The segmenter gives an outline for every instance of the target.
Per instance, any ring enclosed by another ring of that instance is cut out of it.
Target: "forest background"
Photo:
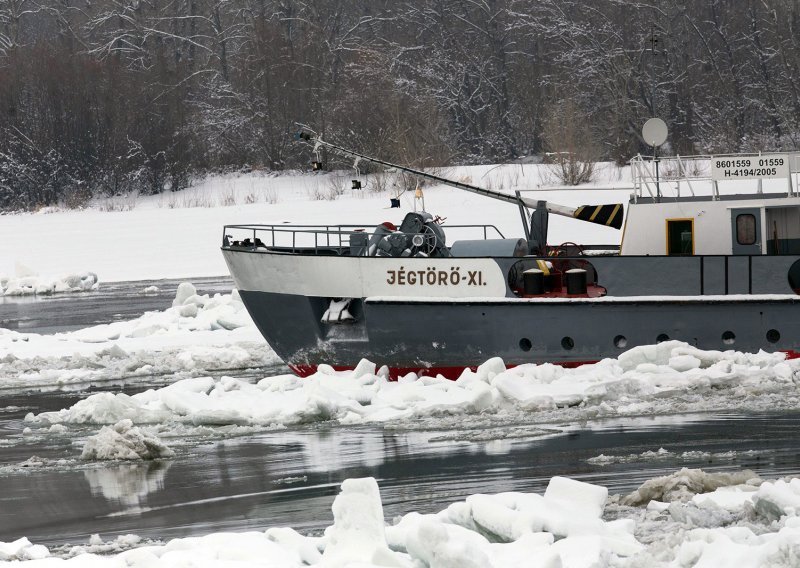
[[[419,167],[507,161],[548,151],[621,162],[646,149],[639,133],[646,118],[659,115],[669,124],[670,136],[663,152],[684,154],[796,149],[800,140],[800,3],[795,0],[588,0],[0,0],[0,210],[27,210],[58,202],[77,207],[96,195],[149,194],[182,189],[194,175],[229,169],[281,170],[307,166],[310,151],[290,136],[301,122],[330,138],[371,154]]]

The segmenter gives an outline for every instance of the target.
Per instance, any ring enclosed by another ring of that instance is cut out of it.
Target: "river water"
[[[98,290],[93,292],[39,296],[0,296],[0,327],[22,332],[51,333],[70,331],[88,326],[132,319],[149,310],[162,310],[171,305],[178,285],[183,280],[149,280],[132,282],[102,283]],[[229,293],[234,283],[229,277],[189,279],[202,294]],[[143,289],[154,287],[159,291],[142,294]]]
[[[92,430],[71,429],[67,435],[21,437],[25,414],[68,407],[90,392],[4,393],[0,397],[0,542],[25,536],[44,545],[83,544],[94,532],[106,539],[131,532],[155,540],[227,530],[259,530],[272,526],[290,526],[304,532],[315,532],[332,523],[330,508],[341,481],[349,477],[374,476],[379,482],[387,519],[412,511],[434,512],[470,494],[509,491],[543,491],[552,475],[563,475],[608,486],[612,493],[630,492],[645,480],[684,467],[701,467],[707,470],[753,469],[762,476],[772,478],[800,472],[800,451],[796,439],[800,414],[696,415],[612,420],[575,425],[558,424],[546,430],[517,423],[490,430],[403,430],[390,427],[344,427],[325,424],[230,438],[195,439],[178,448],[175,459],[148,463],[77,464],[73,461],[80,453],[80,443]],[[39,300],[5,301],[0,304],[0,319],[15,329],[44,333],[134,317],[149,309],[163,309],[170,304],[177,282],[161,281],[159,295],[143,297],[134,293],[151,283],[125,283],[103,287],[99,293]],[[663,448],[678,453],[689,450],[711,453],[737,452],[728,456],[640,458],[604,466],[586,461],[597,456],[638,454]],[[225,279],[194,280],[201,292],[227,291],[231,283]],[[67,459],[66,465],[24,468],[18,465],[33,456],[52,460]],[[280,367],[242,373],[248,379],[286,370]]]

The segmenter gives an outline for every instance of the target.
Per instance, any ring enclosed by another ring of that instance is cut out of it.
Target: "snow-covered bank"
[[[0,374],[3,378],[1,388],[24,388],[57,387],[141,377],[186,373],[191,376],[212,371],[260,367],[278,361],[253,324],[235,290],[230,294],[198,295],[191,284],[185,283],[180,286],[172,307],[163,311],[149,312],[132,320],[90,327],[71,332],[46,335],[18,332],[0,328]]]
[[[127,418],[138,424],[174,422],[197,425],[286,425],[331,420],[344,424],[390,423],[394,426],[417,423],[420,419],[475,416],[540,421],[738,408],[784,408],[800,406],[800,361],[786,361],[783,354],[702,351],[676,340],[655,345],[633,348],[619,357],[571,370],[548,364],[530,364],[508,369],[498,357],[481,365],[476,372],[465,370],[456,382],[439,377],[409,375],[396,382],[389,381],[385,369],[376,370],[375,365],[365,360],[353,371],[337,372],[323,364],[315,375],[302,379],[289,375],[268,377],[255,384],[231,377],[202,377],[179,381],[166,387],[133,395],[105,393],[94,394],[65,410],[28,415],[27,420],[45,427],[54,424],[110,424]]]
[[[800,479],[763,482],[748,472],[725,474],[683,469],[673,475],[651,480],[631,496],[609,496],[606,488],[561,477],[552,478],[544,494],[510,492],[492,495],[474,494],[433,515],[410,512],[386,524],[377,481],[371,478],[345,480],[332,506],[333,522],[321,536],[305,536],[290,528],[269,528],[263,532],[219,533],[146,545],[135,535],[126,535],[106,543],[94,534],[87,545],[74,547],[57,555],[23,537],[11,543],[0,543],[0,561],[45,568],[64,565],[110,567],[220,566],[290,568],[313,566],[324,568],[371,568],[375,567],[418,568],[560,568],[619,567],[726,568],[795,567],[800,559]],[[635,506],[620,504],[642,496],[646,490],[666,501],[645,500]]]
[[[36,268],[43,273],[56,274],[71,271],[78,267],[90,267],[105,282],[115,281],[227,275],[228,271],[219,250],[224,224],[280,224],[285,222],[328,225],[362,223],[369,228],[388,220],[399,224],[406,212],[414,209],[414,192],[400,192],[401,209],[389,209],[389,198],[397,195],[398,187],[377,190],[379,184],[371,177],[363,190],[349,190],[352,172],[318,174],[290,172],[279,176],[258,174],[209,176],[185,191],[132,199],[130,209],[125,211],[96,209],[74,210],[44,210],[38,213],[4,215],[0,228],[0,274],[13,274],[15,262],[36,259]],[[451,188],[439,186],[425,188],[426,209],[448,219],[447,224],[494,224],[507,236],[523,235],[517,207]],[[540,165],[485,166],[450,167],[444,175],[513,194],[514,189],[534,189],[543,182]],[[627,202],[629,190],[598,193],[598,189],[612,185],[630,185],[628,168],[619,169],[611,163],[598,166],[598,182],[579,189],[549,192],[540,197],[574,207],[587,203]],[[619,230],[554,217],[550,222],[551,242],[575,241],[608,244],[619,243]]]

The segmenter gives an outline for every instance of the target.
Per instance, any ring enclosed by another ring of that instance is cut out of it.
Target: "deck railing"
[[[352,235],[366,235],[368,241],[376,232],[375,226],[355,225],[275,225],[248,224],[246,225],[224,225],[222,239],[223,247],[232,247],[250,249],[262,248],[284,250],[288,252],[304,252],[310,254],[329,254],[333,252],[341,253],[350,248]],[[455,241],[454,236],[476,239],[503,238],[505,237],[495,225],[444,225],[449,242]]]
[[[769,191],[784,193],[789,197],[797,195],[800,178],[800,152],[771,152],[769,153],[701,155],[683,156],[646,156],[639,154],[630,160],[634,192],[632,196],[635,202],[643,198],[658,199],[659,197],[708,196],[717,201],[724,193],[747,194],[760,194]],[[766,175],[762,177],[752,176],[725,180],[715,179],[712,172],[712,161],[719,160],[735,162],[742,158],[757,162],[774,158],[781,158],[787,161],[785,178]]]

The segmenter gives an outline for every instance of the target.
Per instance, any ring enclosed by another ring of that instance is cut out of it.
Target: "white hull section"
[[[398,258],[352,257],[249,252],[239,253],[225,251],[224,257],[240,291],[280,293],[314,297],[362,298],[373,296],[444,298],[506,298],[508,287],[505,275],[496,262],[488,258]]]

